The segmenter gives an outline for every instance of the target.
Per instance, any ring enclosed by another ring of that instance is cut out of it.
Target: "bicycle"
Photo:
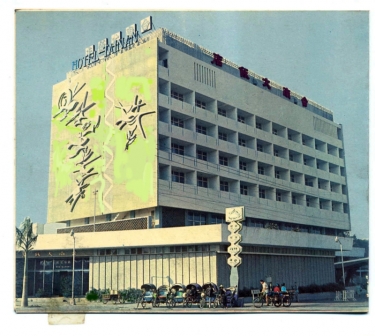
[[[285,298],[281,298],[278,293],[273,293],[269,295],[268,296],[268,304],[270,304],[270,303],[276,307],[280,307],[283,302],[283,299]],[[259,308],[261,308],[266,301],[266,294],[264,293],[260,293],[260,295],[254,299],[254,307]]]
[[[174,296],[173,294],[169,294],[166,301],[166,305],[168,308],[172,308],[176,306],[176,299],[175,301]]]

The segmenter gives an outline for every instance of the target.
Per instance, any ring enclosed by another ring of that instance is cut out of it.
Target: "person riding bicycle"
[[[285,283],[282,283],[281,288],[281,292],[287,292],[286,285],[285,287]]]
[[[227,308],[227,302],[226,289],[222,286],[224,285],[220,285],[219,289],[219,293],[221,297],[222,303],[224,308]]]
[[[280,292],[280,285],[279,284],[275,284],[277,285],[273,288],[273,292],[278,293]]]
[[[268,299],[269,301],[268,294],[268,287],[267,283],[263,280],[260,280],[260,283],[262,287],[262,291],[261,292],[265,297],[266,303],[268,307],[269,304]]]

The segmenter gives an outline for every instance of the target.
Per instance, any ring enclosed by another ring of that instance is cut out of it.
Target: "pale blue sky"
[[[368,12],[170,12],[18,12],[16,16],[16,105],[16,224],[20,223],[26,215],[35,222],[44,223],[46,219],[47,205],[51,101],[53,85],[65,79],[73,60],[83,56],[85,48],[136,22],[152,14],[155,28],[163,27],[228,59],[299,93],[332,110],[334,114],[334,122],[343,124],[352,227],[352,233],[362,238],[368,238],[368,98],[369,29]]]

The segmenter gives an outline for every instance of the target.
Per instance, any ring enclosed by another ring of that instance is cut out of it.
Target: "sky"
[[[3,225],[8,238],[0,245],[1,254],[9,257],[3,259],[4,270],[14,269],[12,226],[20,223],[25,216],[30,216],[34,222],[44,223],[46,218],[49,139],[49,118],[51,106],[52,85],[64,80],[73,60],[83,55],[86,47],[152,14],[156,27],[164,27],[259,74],[267,77],[333,110],[335,122],[342,124],[344,128],[347,169],[353,233],[360,237],[368,237],[368,129],[369,125],[368,106],[368,13],[298,13],[244,12],[244,8],[254,11],[275,10],[342,10],[373,10],[371,0],[316,0],[308,2],[289,0],[246,1],[219,2],[215,0],[179,2],[145,0],[129,3],[113,0],[67,0],[56,2],[49,0],[8,0],[0,2],[2,54],[1,70],[2,104],[2,119],[4,131],[0,133],[0,141],[6,149],[0,168],[3,177]],[[221,334],[264,331],[270,320],[280,334],[313,336],[320,335],[370,335],[370,323],[374,306],[370,300],[370,314],[357,315],[351,314],[280,314],[224,315],[210,316],[210,323],[205,315],[194,315],[195,335],[206,335],[208,330],[220,330]],[[119,315],[87,314],[84,326],[48,326],[47,315],[15,314],[12,309],[14,297],[14,280],[11,271],[8,276],[0,276],[1,289],[5,287],[0,308],[3,328],[14,334],[24,333],[26,325],[28,335],[48,335],[52,332],[57,336],[85,332],[91,335],[104,335],[110,324],[126,331],[137,329],[137,335],[147,335],[151,329],[154,335],[162,335],[171,326],[190,325],[192,315],[178,316],[164,315],[153,316],[135,315],[127,316]],[[147,8],[144,13],[125,13],[85,18],[81,15],[77,17],[43,15],[34,20],[26,16],[15,25],[14,10],[21,8],[56,8],[60,8],[133,9]],[[148,8],[235,10],[239,12],[208,14],[152,13]],[[192,333],[191,328],[179,328],[179,333],[184,336]],[[154,328],[161,325],[166,328]]]
[[[200,11],[190,12],[184,11],[104,12],[18,11],[16,15],[16,221],[17,225],[28,215],[34,222],[45,223],[47,212],[48,180],[50,142],[50,116],[53,85],[65,79],[73,61],[83,56],[86,48],[136,22],[152,14],[155,28],[163,27],[214,52],[218,53],[233,62],[272,80],[333,111],[335,123],[343,124],[352,231],[358,238],[368,238],[368,126],[369,16],[367,12],[271,12],[229,11],[219,12]]]

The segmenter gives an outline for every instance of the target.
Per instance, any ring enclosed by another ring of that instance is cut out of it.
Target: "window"
[[[332,204],[332,211],[335,211],[335,207],[333,203]]]
[[[176,144],[177,143],[172,143],[171,145],[172,153],[178,154],[180,155],[184,155],[184,146]]]
[[[185,183],[185,174],[183,172],[173,171],[172,172],[172,181],[175,182],[181,183]]]
[[[306,145],[306,141],[303,137],[302,139],[302,144],[305,145]]]
[[[218,132],[218,136],[220,140],[227,141],[227,134],[223,132]]]
[[[310,207],[310,201],[311,203],[310,198],[306,197],[306,206],[309,207]]]
[[[219,164],[224,166],[228,166],[228,159],[227,157],[219,156]]]
[[[106,221],[111,221],[112,219],[112,214],[106,214]]]
[[[237,118],[238,122],[245,124],[245,117],[240,115],[238,115]]]
[[[206,103],[197,99],[195,101],[195,105],[200,108],[205,109],[206,109]]]
[[[171,119],[171,124],[178,127],[184,128],[184,121],[182,119],[175,117],[172,116]]]
[[[229,190],[229,183],[226,181],[220,181],[220,189],[221,191],[225,191],[228,192]]]
[[[246,147],[246,140],[242,138],[239,138],[238,140],[238,144],[241,146]]]
[[[262,130],[262,124],[258,122],[256,122],[256,128]]]
[[[211,216],[210,223],[213,224],[219,224],[226,223],[225,218],[225,216],[221,214],[211,214]]]
[[[288,139],[291,140],[292,140],[292,136],[289,132],[288,134]]]
[[[183,98],[183,94],[181,94],[175,91],[171,90],[171,97],[178,100],[182,101],[184,100]]]
[[[280,179],[280,171],[275,171],[275,178]]]
[[[265,189],[259,189],[259,198],[261,198],[265,199]]]
[[[197,178],[197,186],[205,188],[208,188],[208,181],[207,177],[199,176]]]
[[[291,174],[290,177],[291,182],[295,182],[295,175],[293,174]]]
[[[163,61],[162,59],[162,66],[166,68],[168,68],[168,59],[164,59]]]
[[[323,204],[320,200],[319,205],[320,209],[323,209]]]
[[[201,150],[197,150],[197,158],[201,160],[207,161],[207,152]]]
[[[197,125],[196,126],[196,132],[199,133],[206,135],[207,135],[207,128],[205,126]]]
[[[262,152],[263,152],[263,145],[259,144],[257,144],[257,151]]]
[[[225,117],[227,116],[227,113],[225,109],[219,108],[218,109],[218,114]]]
[[[316,165],[317,169],[320,169],[320,163],[318,162],[316,162]]]
[[[273,133],[274,135],[278,135],[278,130],[274,128],[273,129]]]
[[[294,161],[294,155],[293,154],[289,154],[289,159],[290,161]]]
[[[292,195],[292,204],[297,204],[296,197],[297,196]]]
[[[89,224],[89,217],[86,217],[85,220],[85,224]]]
[[[305,178],[305,185],[308,186],[313,187],[313,181],[311,179]]]
[[[258,166],[258,174],[263,175],[265,174],[265,170],[263,166]]]
[[[275,149],[274,150],[274,156],[279,157],[279,151]]]
[[[318,188],[321,189],[322,189],[321,184],[320,180],[319,182],[318,180]]]
[[[277,192],[276,195],[276,201],[281,202],[282,201],[282,197],[280,192]]]
[[[240,170],[242,170],[246,171],[247,169],[247,163],[242,161],[240,161],[239,164]]]
[[[240,187],[240,193],[243,195],[248,195],[248,186],[241,184]]]
[[[202,225],[206,224],[206,214],[201,212],[189,211],[188,214],[188,225],[191,226],[198,225]]]
[[[304,161],[304,165],[307,165],[307,159],[304,158],[303,163]]]

